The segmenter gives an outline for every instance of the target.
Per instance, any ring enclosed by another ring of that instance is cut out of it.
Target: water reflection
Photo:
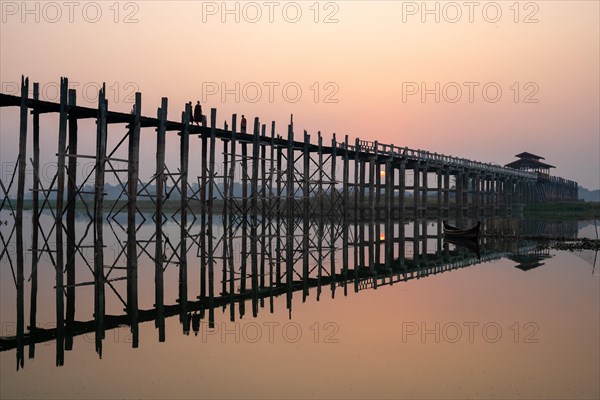
[[[89,276],[92,280],[61,286],[49,285],[45,274],[40,285],[36,275],[55,266],[51,251],[46,251],[47,257],[37,258],[27,279],[30,292],[28,327],[0,340],[0,351],[16,349],[17,369],[24,367],[25,346],[29,347],[28,358],[35,358],[35,344],[51,341],[56,342],[56,365],[64,365],[64,351],[72,351],[74,336],[93,334],[96,351],[101,358],[105,331],[130,326],[133,347],[139,346],[139,323],[154,321],[159,342],[166,341],[165,318],[178,316],[183,335],[198,334],[202,322],[214,328],[216,310],[228,311],[230,321],[243,318],[250,309],[254,318],[261,312],[275,313],[275,298],[283,295],[291,319],[293,304],[313,296],[318,300],[327,292],[333,299],[339,290],[345,297],[350,290],[357,293],[503,258],[513,260],[516,268],[526,271],[541,267],[551,254],[530,240],[503,240],[485,237],[476,242],[450,240],[442,235],[442,221],[422,219],[373,223],[334,223],[323,218],[261,218],[229,215],[212,221],[199,219],[185,225],[175,220],[163,225],[158,237],[150,217],[137,228],[138,239],[135,248],[139,270],[139,300],[137,285],[132,286],[126,275],[128,242],[123,239],[125,229],[118,218],[109,218],[104,227],[105,245],[104,251],[106,296],[98,309],[97,292],[87,289],[98,285],[89,260],[98,255],[88,251],[91,247],[80,244],[72,254],[78,277]],[[536,234],[560,231],[562,236],[577,235],[577,223],[561,222],[560,227],[527,223],[518,224],[518,230]],[[35,322],[52,314],[50,298],[64,296],[68,308],[64,323],[41,327]],[[11,240],[3,240],[3,262],[9,265],[14,277],[13,259],[16,255],[11,246],[14,236],[10,229]],[[90,225],[82,217],[72,229],[83,238]],[[18,316],[25,308],[24,296],[17,296],[16,312]],[[497,220],[484,222],[483,230],[500,226]],[[41,222],[45,232],[54,230],[49,219]],[[128,302],[135,295],[140,307],[127,306]],[[2,316],[14,315],[15,311],[3,307]],[[456,221],[466,227],[473,221]],[[20,257],[27,258],[32,254],[23,252]],[[175,302],[163,301],[164,296]],[[105,308],[106,314],[96,313]],[[22,232],[23,238],[30,236]]]

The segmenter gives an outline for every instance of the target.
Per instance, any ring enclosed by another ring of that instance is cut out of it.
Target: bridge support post
[[[302,271],[303,291],[303,301],[305,301],[308,294],[309,257],[308,249],[309,245],[310,225],[309,217],[310,211],[310,186],[309,182],[310,176],[310,136],[305,130],[304,132],[303,163],[303,216],[302,214],[303,222],[303,267]]]
[[[436,202],[438,220],[442,220],[443,210],[443,178],[442,169],[440,168],[441,169],[437,169],[436,173],[437,181],[437,204]]]
[[[269,175],[269,179],[267,182],[267,149],[265,143],[267,138],[266,129],[266,124],[261,124],[261,134],[262,138],[260,146],[261,158],[261,164],[260,168],[261,172],[261,191],[260,201],[261,209],[261,232],[262,236],[261,245],[260,275],[259,280],[259,286],[262,290],[265,286],[266,269],[267,257],[271,258],[271,247],[272,235],[266,231],[271,228],[271,198],[270,194],[272,188],[271,173]],[[272,124],[271,139],[269,143],[270,150],[269,159],[269,167],[271,168],[273,164],[273,144],[272,139],[274,132],[274,121]],[[272,280],[272,265],[269,259],[269,279]],[[264,298],[261,297],[261,307],[264,307]],[[269,206],[269,215],[267,215],[267,206]]]
[[[399,206],[400,220],[402,226],[405,214],[405,207],[406,185],[406,158],[404,157],[400,159],[399,172]]]
[[[475,172],[472,176],[471,181],[471,193],[472,203],[474,207],[475,212],[475,216],[478,218],[480,215],[480,203],[479,180],[479,174]]]
[[[489,211],[490,203],[490,184],[489,177],[486,173],[483,177],[481,184],[482,193],[481,198],[482,203],[483,215],[487,215]]]
[[[422,214],[423,216],[427,216],[428,204],[428,196],[429,192],[428,183],[428,164],[426,161],[423,170],[422,196]]]
[[[501,188],[502,192],[501,199],[501,212],[506,213],[508,212],[509,206],[509,201],[510,193],[509,195],[510,187],[510,186],[507,180],[507,177],[503,176],[500,177],[501,181]]]
[[[77,151],[77,120],[73,109],[76,105],[76,92],[73,88],[68,90],[68,103],[69,107],[68,116],[68,130],[69,156],[67,171],[67,242],[66,250],[67,254],[66,268],[67,280],[66,296],[67,300],[66,309],[66,326],[67,336],[65,342],[65,346],[66,350],[71,350],[73,345],[73,328],[75,313],[75,257],[76,251],[75,228],[76,200],[77,192],[76,177],[77,161],[76,157]]]
[[[359,239],[357,245],[359,246],[360,260],[360,267],[364,267],[365,263],[365,250],[364,246],[365,226],[366,217],[365,194],[366,185],[365,178],[365,159],[360,159],[360,164],[359,168],[360,176],[360,181],[359,185],[360,189],[359,204],[360,208],[359,229]],[[357,138],[357,145],[356,149],[357,155],[361,152],[361,147],[360,142]]]
[[[448,168],[447,166],[444,170],[444,192],[443,197],[444,197],[443,201],[444,205],[444,215],[449,215],[450,203],[449,198],[450,200],[450,173]]]
[[[344,295],[347,295],[347,281],[349,257],[348,251],[349,233],[349,209],[350,205],[349,198],[349,160],[348,139],[348,135],[345,135],[344,143],[343,162],[343,195],[342,224],[342,263],[344,282]]]
[[[256,317],[258,313],[258,252],[258,205],[258,186],[260,147],[259,143],[260,125],[258,117],[255,117],[254,124],[252,150],[252,165],[251,188],[251,232],[250,236],[251,256],[251,269],[252,305],[253,317]]]
[[[97,123],[95,183],[94,208],[94,280],[95,284],[94,291],[95,339],[96,346],[96,350],[101,356],[102,350],[102,340],[104,337],[104,323],[105,303],[104,296],[105,288],[104,265],[103,249],[104,245],[103,240],[103,208],[107,137],[107,101],[105,97],[105,86],[103,86],[99,93],[99,100]]]
[[[362,189],[362,181],[364,178],[364,166],[359,158],[360,148],[360,139],[356,137],[354,151],[355,151],[354,164],[354,180],[355,184],[354,203],[354,276],[354,291],[358,292],[358,272],[360,267],[363,264],[364,254],[362,250],[363,230],[362,217],[362,205],[361,203],[363,198]],[[359,217],[361,222],[359,228]]]
[[[413,169],[413,215],[415,219],[419,216],[419,205],[421,197],[420,194],[421,187],[420,180],[420,170],[419,161],[417,161]]]
[[[501,186],[502,184],[500,178],[497,174],[495,174],[493,179],[494,185],[494,216],[498,216],[500,211],[501,197],[501,190],[502,192]]]
[[[68,113],[68,82],[66,77],[61,79],[59,128],[57,170],[57,186],[56,209],[56,306],[57,319],[56,321],[60,336],[57,336],[57,365],[63,365],[64,351],[64,339],[63,335],[64,321],[64,294],[63,272],[64,268],[63,247],[63,233],[62,216],[64,207],[65,167],[67,133]]]
[[[524,185],[523,181],[517,181],[516,184],[515,203],[519,205],[519,207],[522,207],[524,203],[523,190],[524,192]]]
[[[179,258],[179,292],[180,320],[183,324],[186,331],[189,331],[189,322],[187,316],[187,238],[188,234],[187,227],[188,195],[188,178],[189,136],[189,128],[192,111],[190,103],[186,103],[185,111],[181,114],[183,129],[180,134],[180,205],[180,235]],[[212,173],[213,163],[211,159],[211,165],[210,184],[212,184],[214,177]]]
[[[282,146],[277,146],[276,153],[277,151],[276,160],[276,196],[275,200],[276,220],[276,227],[279,234],[276,243],[275,254],[276,252],[275,275],[275,281],[277,286],[281,285],[282,272],[281,269],[282,251],[281,247],[282,241],[281,235],[282,229],[282,216],[284,212],[281,205],[282,191],[282,180],[283,176],[282,169],[283,150]]]
[[[208,189],[207,208],[207,228],[206,232],[207,240],[208,265],[209,319],[209,327],[214,328],[214,259],[213,236],[213,210],[214,200],[215,170],[215,156],[216,134],[216,128],[217,110],[211,107],[210,129],[211,128],[209,151]],[[191,116],[191,105],[189,105],[189,111]],[[187,281],[186,283],[186,293],[187,291]],[[187,166],[186,173],[187,175]]]
[[[323,184],[324,168],[322,152],[322,139],[320,131],[317,132],[318,164],[319,165],[318,172],[318,180],[315,198],[317,202],[318,221],[317,224],[317,236],[316,250],[318,255],[317,258],[317,301],[319,300],[322,290],[322,286],[323,254],[323,241],[325,240],[324,225],[324,199]],[[333,295],[333,289],[332,291],[332,297]]]
[[[511,176],[506,178],[507,192],[506,204],[507,212],[508,214],[512,214],[513,204],[514,206],[515,184],[514,180]]]
[[[376,141],[374,146],[376,154],[375,157],[375,162],[374,166],[375,170],[374,175],[375,182],[374,195],[374,203],[370,204],[375,215],[375,220],[379,220],[382,211],[381,196],[382,185],[381,178],[381,170],[382,172],[378,151],[379,147]]]
[[[27,140],[28,108],[27,104],[28,98],[29,79],[22,76],[21,86],[20,119],[18,161],[17,208],[15,217],[17,249],[17,274],[16,278],[17,300],[17,337],[22,338],[25,330],[24,309],[24,251],[23,228],[24,189],[25,185]],[[20,338],[17,346],[17,369],[24,366],[24,343]],[[57,307],[59,304],[58,297],[60,292],[62,296],[62,282],[59,288],[58,276],[60,271],[60,277],[62,280],[62,266],[60,263],[56,273],[57,279],[57,287],[56,291],[57,301]],[[59,231],[62,231],[61,225],[57,225],[57,236]],[[59,211],[57,211],[57,219],[63,214]],[[62,343],[60,345],[57,337],[57,352]],[[57,324],[59,317],[59,313],[57,308]],[[62,93],[62,79],[61,81],[61,95]]]
[[[201,136],[201,166],[200,199],[203,212],[200,217],[201,222],[200,239],[200,293],[199,298],[204,300],[207,296],[207,253],[206,249],[207,239],[207,229],[206,224],[208,207],[207,190],[208,180],[207,176],[208,168],[208,138],[205,134]],[[202,127],[206,126],[206,118],[203,118]],[[243,177],[243,182],[245,182],[245,177]]]
[[[375,268],[376,256],[374,250],[379,247],[378,244],[378,238],[375,238],[375,224],[376,220],[375,216],[376,208],[375,200],[376,191],[377,189],[377,197],[379,197],[379,185],[375,186],[376,180],[376,170],[379,171],[378,162],[378,146],[376,141],[374,147],[374,155],[371,156],[369,160],[369,233],[368,231],[369,239],[369,268]]]
[[[132,338],[133,340],[132,345],[134,348],[138,347],[139,334],[138,325],[138,275],[136,225],[136,206],[139,169],[139,149],[141,118],[141,93],[135,93],[135,112],[129,126],[128,173],[128,201],[127,246],[127,312],[131,320]]]
[[[459,220],[462,218],[463,214],[464,186],[463,188],[464,182],[462,170],[456,173],[455,178],[455,191],[456,213],[456,219]]]
[[[393,257],[393,245],[394,241],[393,236],[393,208],[394,188],[394,171],[392,163],[391,154],[390,158],[386,160],[385,168],[386,166],[385,181],[386,179],[385,197],[386,206],[385,221],[385,262],[386,268],[391,268]]]
[[[168,102],[167,98],[163,97],[161,102],[161,106],[157,112],[158,121],[157,132],[156,176],[156,207],[155,228],[156,232],[155,253],[155,306],[157,310],[157,315],[156,326],[159,331],[159,342],[165,342],[164,300],[164,290],[163,267],[164,262],[163,245],[163,235],[162,231],[163,221],[163,213],[165,172],[165,152],[166,132],[167,110]]]
[[[413,235],[412,239],[413,245],[413,261],[416,268],[420,269],[419,257],[420,251],[420,222],[419,218],[415,216],[413,223]]]
[[[335,273],[336,265],[335,257],[336,245],[335,243],[336,239],[334,225],[339,215],[337,208],[335,206],[339,200],[338,191],[336,187],[337,181],[336,166],[338,154],[338,145],[335,132],[332,139],[332,147],[330,176],[331,180],[329,187],[329,196],[326,196],[322,189],[320,191],[323,198],[329,199],[327,209],[330,216],[330,270],[331,282],[332,298],[334,298],[336,285],[336,271]],[[320,149],[320,157],[322,157],[322,149]]]
[[[244,294],[246,290],[247,266],[247,260],[248,252],[247,248],[248,236],[248,184],[249,178],[248,169],[247,140],[241,140],[241,155],[242,203],[241,242],[241,252],[240,275],[240,292]],[[240,318],[245,314],[245,302],[239,302]]]
[[[33,117],[33,186],[32,199],[33,203],[32,220],[32,265],[31,272],[30,317],[29,328],[30,332],[35,333],[36,329],[37,299],[38,275],[37,271],[38,259],[39,209],[39,154],[40,150],[39,145],[39,112],[35,107],[32,111]],[[33,98],[35,101],[39,100],[39,83],[33,83]],[[33,358],[35,353],[35,343],[32,342],[29,346],[29,358]]]
[[[230,299],[229,303],[230,309],[230,321],[235,321],[235,304],[234,297],[235,285],[233,245],[233,237],[234,210],[233,205],[235,169],[237,165],[236,149],[237,143],[237,114],[232,114],[232,122],[230,148],[230,160],[229,170],[224,173],[228,175],[226,180],[227,184],[226,190],[224,194],[224,210],[225,212],[229,211],[227,223],[229,238],[224,240],[228,242],[229,246],[229,254],[225,254],[224,261],[229,260],[230,267],[229,272],[229,293]]]
[[[293,117],[292,115],[288,129],[287,163],[287,175],[286,196],[287,218],[286,241],[286,284],[287,288],[286,301],[287,308],[291,313],[292,301],[293,268],[294,226],[294,177],[294,146]]]

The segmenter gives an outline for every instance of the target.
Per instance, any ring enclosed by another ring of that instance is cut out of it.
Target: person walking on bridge
[[[203,120],[202,112],[202,108],[200,103],[198,100],[197,103],[194,108],[193,117],[197,125],[201,125],[200,124]]]
[[[194,116],[192,110],[192,103],[193,102],[189,101],[186,106],[186,114],[187,112],[187,105],[189,105],[190,109],[190,119],[189,123],[192,124],[194,123]]]
[[[241,122],[241,131],[242,133],[246,133],[247,122],[244,115],[242,115]]]

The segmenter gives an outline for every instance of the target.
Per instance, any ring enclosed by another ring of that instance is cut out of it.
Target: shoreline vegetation
[[[526,206],[524,210],[524,217],[532,217],[544,219],[553,219],[557,220],[574,219],[600,219],[600,202],[572,201],[570,202],[554,202],[535,204]]]
[[[526,206],[523,210],[523,216],[544,219],[564,220],[567,219],[600,219],[600,202],[574,201],[566,201],[562,202],[552,202],[535,204]],[[140,212],[151,212],[155,210],[155,203],[149,200],[138,200],[136,206]],[[116,210],[126,206],[127,200],[104,200],[104,207],[105,211],[110,210],[114,206]],[[163,203],[163,212],[174,212],[179,210],[180,206],[180,200],[168,200]],[[224,201],[216,198],[213,202],[213,212],[216,213],[222,212]],[[30,198],[24,201],[24,210],[33,210],[33,202]],[[195,211],[201,212],[202,206],[193,201],[188,204]],[[412,198],[407,198],[405,201],[406,212],[410,213],[412,205]],[[85,209],[84,205],[80,200],[76,204],[76,209]],[[51,200],[48,202],[53,209],[55,205],[55,200]],[[438,203],[432,202],[427,205],[434,208]],[[11,198],[10,202],[14,205],[17,201]],[[323,208],[328,209],[327,199]],[[92,203],[87,204],[91,211]],[[351,205],[350,213],[354,212]],[[451,208],[454,203],[450,201]],[[381,207],[385,206],[382,201]],[[40,206],[44,203],[40,201]],[[284,200],[281,204],[285,204]],[[315,212],[314,208],[311,212]]]
[[[600,251],[600,239],[578,238],[559,236],[533,235],[512,234],[490,233],[486,233],[482,234],[487,237],[511,241],[524,240],[535,242],[539,244],[542,248],[571,251],[588,250]]]

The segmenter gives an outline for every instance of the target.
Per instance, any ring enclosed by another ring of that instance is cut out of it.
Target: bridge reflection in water
[[[30,324],[26,332],[17,330],[18,334],[0,339],[0,351],[16,349],[17,369],[24,367],[25,347],[29,347],[29,357],[34,359],[36,343],[56,341],[56,365],[64,365],[64,351],[73,350],[73,337],[94,333],[97,354],[102,355],[102,344],[106,331],[128,325],[131,330],[133,348],[139,345],[139,323],[154,321],[161,342],[166,340],[165,318],[178,316],[184,333],[190,332],[190,322],[197,326],[200,320],[214,328],[216,309],[229,310],[229,319],[233,321],[244,316],[248,309],[255,318],[264,307],[272,314],[275,310],[275,298],[284,295],[291,319],[293,299],[296,295],[304,302],[308,296],[315,296],[317,301],[328,291],[333,299],[338,292],[346,296],[349,291],[359,292],[487,262],[505,257],[514,261],[516,267],[525,271],[543,265],[543,259],[550,257],[549,250],[539,249],[537,244],[527,241],[502,241],[484,236],[476,248],[449,243],[443,236],[441,220],[423,219],[377,223],[325,224],[323,218],[313,219],[307,217],[295,220],[293,226],[308,226],[308,235],[288,235],[278,229],[278,219],[262,218],[252,229],[242,216],[232,223],[226,219],[215,219],[207,236],[195,231],[201,224],[189,224],[187,233],[182,234],[177,221],[163,226],[163,252],[165,277],[169,268],[177,270],[177,289],[166,288],[168,293],[176,294],[177,302],[171,305],[152,304],[148,309],[127,307],[127,296],[119,282],[127,276],[117,276],[125,257],[119,218],[110,219],[105,229],[105,244],[112,235],[115,244],[106,247],[103,256],[107,265],[106,282],[112,294],[106,297],[106,314],[101,316],[92,312],[89,321],[85,317],[90,314],[90,292],[84,288],[96,282],[82,282],[71,289],[78,289],[78,305],[83,302],[80,321],[75,319],[75,291],[52,285],[53,290],[64,293],[67,304],[71,304],[64,323],[48,329],[37,326],[38,283],[33,272],[29,278],[30,296]],[[156,243],[155,239],[137,241],[136,245],[140,270],[152,271],[145,267],[156,263],[155,254],[149,250],[150,243]],[[199,273],[199,291],[193,300],[188,297],[188,269]],[[80,277],[89,266],[89,256],[82,245],[77,252],[75,263]],[[12,266],[14,255],[5,241],[2,259]],[[164,281],[154,279],[154,290],[164,294]],[[38,267],[52,266],[51,253],[48,259],[40,258]],[[541,225],[521,224],[521,229],[539,231]],[[154,224],[146,222],[139,225],[138,231],[152,230]],[[573,223],[568,235],[576,237],[577,225]],[[150,291],[152,285],[145,281],[141,287],[144,292]],[[24,309],[24,303],[16,302],[17,314]],[[78,220],[78,229],[84,229],[87,221]],[[498,223],[496,219],[483,224],[484,228]],[[561,225],[561,233],[565,235],[565,225]],[[52,231],[52,226],[45,226],[46,231]],[[183,253],[185,262],[180,257]]]

